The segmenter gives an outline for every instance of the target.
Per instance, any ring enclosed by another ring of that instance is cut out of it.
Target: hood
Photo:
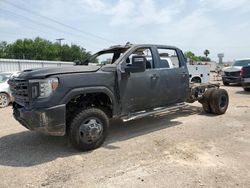
[[[96,72],[101,67],[94,65],[90,65],[86,66],[84,65],[80,65],[78,66],[62,67],[48,68],[30,69],[22,71],[18,76],[18,78],[25,79],[31,79],[35,78],[36,79],[40,79],[45,78],[52,75],[63,74],[77,73],[92,72]]]
[[[0,92],[7,92],[9,87],[8,83],[7,82],[7,81],[0,83]]]
[[[226,72],[237,72],[241,71],[242,67],[243,66],[233,66],[229,67],[223,68],[223,71]]]

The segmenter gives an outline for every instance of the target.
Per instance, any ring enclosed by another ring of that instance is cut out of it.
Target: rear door
[[[161,47],[156,47],[157,48],[156,50],[158,54],[157,56],[158,58],[158,63],[160,75],[160,84],[161,82],[160,96],[161,102],[164,106],[183,102],[186,100],[188,92],[189,84],[189,76],[185,60],[183,55],[181,51],[177,49],[173,48]]]

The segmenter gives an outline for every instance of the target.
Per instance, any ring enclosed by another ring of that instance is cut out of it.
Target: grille
[[[240,76],[240,71],[236,71],[238,72],[225,72],[226,77],[227,76],[231,76],[238,77]]]
[[[17,102],[19,104],[24,105],[29,102],[28,84],[28,81],[26,80],[24,80],[16,78],[13,78],[9,80],[8,83],[10,85],[10,89],[13,97],[14,97],[16,103]]]

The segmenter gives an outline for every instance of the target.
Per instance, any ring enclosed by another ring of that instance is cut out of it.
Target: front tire
[[[225,86],[229,86],[229,83],[228,82],[224,82],[223,80],[223,85]]]
[[[76,149],[84,151],[91,150],[95,149],[102,145],[106,138],[107,137],[109,121],[108,117],[105,112],[97,108],[91,108],[87,109],[84,109],[76,114],[72,119],[69,126],[69,138],[71,143]]]
[[[249,92],[250,90],[250,88],[244,88],[244,92],[245,91]]]
[[[10,102],[10,96],[9,98],[8,94],[4,93],[0,93],[0,108],[3,108],[8,106]]]

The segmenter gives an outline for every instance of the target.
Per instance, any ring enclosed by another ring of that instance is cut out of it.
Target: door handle
[[[155,80],[159,78],[160,77],[156,74],[153,74],[149,77],[151,77],[151,79]]]
[[[187,72],[182,72],[181,74],[183,77],[187,75]]]

